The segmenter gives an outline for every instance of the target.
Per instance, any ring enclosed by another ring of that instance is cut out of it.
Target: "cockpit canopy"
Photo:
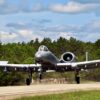
[[[41,45],[38,50],[39,51],[49,51],[47,47],[43,45]]]

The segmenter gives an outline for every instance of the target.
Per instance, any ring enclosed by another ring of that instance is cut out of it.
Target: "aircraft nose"
[[[42,57],[41,53],[37,52],[35,55],[35,58],[38,60],[40,60]]]

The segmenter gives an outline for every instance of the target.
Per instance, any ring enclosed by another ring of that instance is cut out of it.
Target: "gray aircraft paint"
[[[37,52],[36,51],[35,57],[37,61],[41,61],[46,62],[53,64],[59,63],[60,62],[58,58],[50,51],[49,50],[47,47],[42,45]],[[44,49],[40,50],[41,47],[42,47]],[[48,50],[43,50],[46,48]]]

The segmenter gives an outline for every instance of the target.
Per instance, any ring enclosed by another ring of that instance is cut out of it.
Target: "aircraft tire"
[[[30,85],[31,84],[31,80],[32,79],[28,78],[26,80],[26,85]]]
[[[76,77],[76,83],[79,84],[80,84],[80,77]]]

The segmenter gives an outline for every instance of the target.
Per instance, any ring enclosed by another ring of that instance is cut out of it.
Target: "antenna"
[[[86,53],[86,61],[88,61],[89,60],[88,53],[87,51]]]

